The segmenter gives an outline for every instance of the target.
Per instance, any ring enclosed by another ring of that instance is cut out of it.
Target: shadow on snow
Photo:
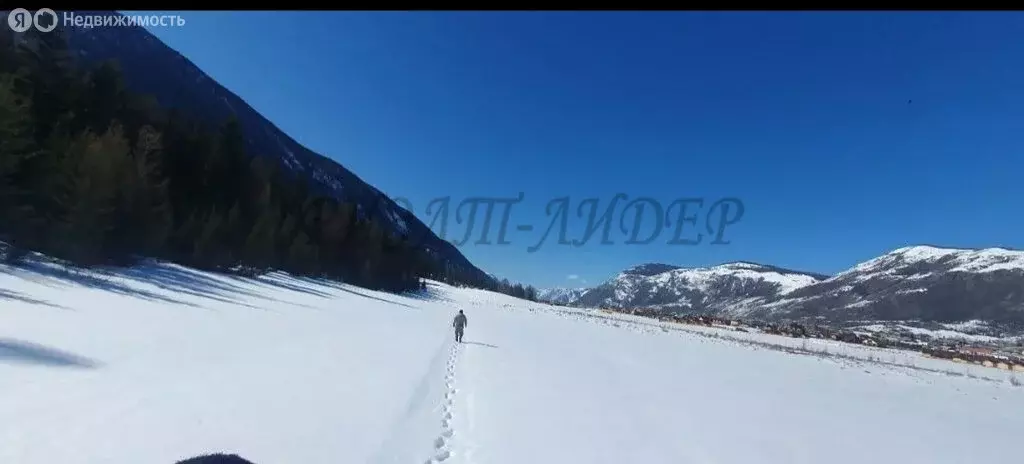
[[[464,341],[461,343],[465,344],[482,346],[492,348],[499,348],[498,346],[480,342],[468,341]]]
[[[204,272],[169,263],[148,263],[129,268],[106,268],[80,269],[55,263],[27,262],[17,266],[0,266],[0,271],[50,287],[77,285],[150,301],[197,307],[202,306],[173,296],[183,295],[256,309],[264,309],[239,300],[244,298],[281,303],[307,308],[312,306],[277,299],[258,292],[259,288],[283,290],[328,299],[336,296],[313,287],[321,286],[411,309],[419,308],[396,300],[378,297],[340,282],[306,277],[298,277],[276,272],[256,277],[252,277]],[[0,289],[0,299],[8,299],[60,308],[69,309],[11,291]],[[399,295],[417,299],[437,299],[437,295],[428,291]],[[164,292],[157,293],[133,284],[153,285]]]
[[[26,296],[18,292],[2,289],[0,289],[0,299],[4,299],[18,301],[26,303],[41,305],[64,310],[70,310],[70,308]]]
[[[57,367],[94,368],[100,366],[96,361],[70,353],[29,342],[11,339],[0,339],[0,363],[28,364]]]
[[[37,263],[26,263],[16,267],[4,266],[3,271],[40,284],[52,287],[75,285],[112,292],[118,294],[142,299],[150,301],[184,305],[198,308],[196,304],[145,290],[129,286],[115,280],[116,274],[108,274],[101,271],[91,270],[80,271],[76,269]],[[107,279],[103,277],[115,277]]]

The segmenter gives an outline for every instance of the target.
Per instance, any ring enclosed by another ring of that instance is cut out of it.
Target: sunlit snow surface
[[[1024,389],[1010,384],[1008,372],[923,358],[917,354],[708,328],[695,328],[531,303],[492,293],[432,284],[426,296],[397,296],[343,285],[275,275],[254,279],[213,275],[173,265],[154,265],[108,274],[66,274],[48,265],[36,264],[23,268],[0,268],[0,463],[25,464],[50,463],[161,464],[211,452],[234,452],[256,463],[474,463],[501,464],[588,463],[645,464],[951,463],[1016,462],[1020,454],[1013,446],[1024,432]],[[456,309],[465,309],[469,322],[464,345],[453,344],[450,325]],[[823,351],[842,356],[806,356],[767,348],[772,344]]]

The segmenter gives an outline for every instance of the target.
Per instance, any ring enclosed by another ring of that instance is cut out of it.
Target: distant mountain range
[[[588,288],[550,288],[548,289],[540,289],[537,293],[537,299],[543,301],[561,305],[569,304],[578,300],[581,295],[589,290]]]
[[[233,116],[237,118],[246,136],[248,152],[273,159],[297,176],[305,177],[312,186],[331,196],[353,202],[362,215],[380,220],[392,234],[410,237],[439,260],[459,269],[476,279],[487,281],[490,277],[467,260],[454,245],[440,238],[415,216],[338,163],[299,144],[232,92],[219,84],[186,58],[141,27],[61,27],[66,36],[72,53],[87,65],[114,59],[119,62],[126,85],[133,91],[153,95],[165,108],[176,108],[191,116],[205,120],[212,124],[220,124]],[[76,11],[83,15],[121,16],[113,11]]]
[[[552,302],[582,307],[631,308],[648,308],[670,313],[702,313],[763,320],[816,320],[836,323],[877,320],[911,320],[945,322],[980,320],[1016,327],[1024,327],[1024,252],[999,248],[975,250],[921,246],[912,246],[898,249],[832,276],[790,270],[762,264],[738,262],[703,268],[690,268],[654,263],[634,267],[595,287],[584,289],[549,289],[539,293]]]

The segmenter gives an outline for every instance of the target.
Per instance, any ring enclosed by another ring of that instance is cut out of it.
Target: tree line
[[[15,250],[35,250],[79,266],[130,265],[143,258],[156,258],[207,270],[255,275],[273,270],[345,281],[362,287],[399,292],[425,288],[424,278],[494,290],[525,298],[537,293],[520,285],[474,276],[474,271],[455,266],[389,230],[353,204],[317,192],[305,177],[283,169],[279,161],[245,152],[245,134],[236,119],[213,127],[174,108],[165,109],[152,97],[126,89],[117,61],[88,68],[75,62],[64,37],[56,31],[44,34],[24,33],[32,39],[16,43],[10,35],[0,35],[0,203],[0,238]]]

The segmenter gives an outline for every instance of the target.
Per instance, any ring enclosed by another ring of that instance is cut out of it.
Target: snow
[[[891,274],[895,269],[884,269],[887,266],[899,262],[905,265],[917,262],[934,262],[942,260],[950,260],[952,272],[960,272],[983,273],[1008,270],[1024,271],[1024,251],[1011,250],[1002,248],[970,249],[942,248],[922,245],[900,248],[881,256],[864,262],[836,276],[840,277],[855,273],[872,273]],[[921,278],[926,275],[912,277]],[[862,275],[862,280],[868,277]],[[879,268],[883,269],[880,273]]]
[[[652,278],[660,284],[666,285],[674,281],[683,280],[703,292],[707,292],[715,281],[724,278],[735,278],[753,280],[760,280],[778,285],[780,294],[785,294],[802,287],[816,283],[818,279],[809,275],[793,273],[782,273],[771,271],[759,266],[746,263],[731,263],[707,268],[681,269],[666,272]]]
[[[400,233],[404,234],[408,233],[408,227],[403,218],[395,210],[388,209],[386,212],[390,221],[396,228]]]
[[[574,302],[579,299],[582,294],[589,290],[584,287],[575,288],[553,287],[554,288],[540,289],[537,293],[537,299],[558,304],[569,304]]]
[[[281,160],[292,170],[302,170],[303,166],[294,153],[281,139],[279,135],[274,132],[270,126],[264,127],[265,133],[276,141],[278,145],[284,152],[286,156]]]
[[[35,264],[22,268],[0,267],[0,418],[0,463],[167,463],[209,452],[234,452],[256,463],[554,463],[804,463],[1011,462],[1013,448],[985,443],[1015,443],[1024,427],[1024,388],[1012,386],[1005,371],[820,340],[806,341],[718,328],[696,328],[589,310],[560,308],[482,291],[431,284],[427,295],[401,296],[280,274],[251,279],[211,274],[173,265],[151,264],[130,270],[66,274],[54,265]],[[449,322],[457,309],[467,311],[466,344],[453,344]],[[799,355],[768,347],[809,343],[843,357]],[[857,360],[884,357],[885,364]],[[942,370],[970,373],[953,377]]]
[[[851,309],[863,307],[866,307],[874,303],[870,300],[863,300],[857,302],[846,305],[845,308]]]
[[[967,321],[955,323],[946,323],[942,325],[948,329],[953,330],[960,331],[985,330],[991,325],[987,322],[982,320],[975,319]]]
[[[922,335],[937,339],[961,340],[973,342],[990,343],[1005,341],[1003,338],[983,335],[971,334],[953,330],[935,330],[899,324],[886,325],[882,324],[872,324],[858,327],[860,329],[870,332],[882,332],[893,329],[893,328],[910,332],[916,335]]]
[[[918,352],[850,344],[828,339],[809,339],[782,337],[764,333],[752,328],[745,328],[746,332],[741,332],[731,327],[711,327],[664,322],[638,316],[592,310],[586,311],[562,308],[555,310],[579,319],[647,333],[668,331],[689,333],[721,342],[816,355],[824,355],[835,358],[840,362],[867,361],[881,363],[898,370],[925,371],[954,376],[963,376],[995,382],[1006,382],[1008,378],[1004,371],[996,370],[978,365],[955,363],[940,359],[927,357]]]
[[[911,289],[905,289],[896,291],[896,294],[906,294],[923,293],[927,293],[928,289],[926,288],[913,288]]]
[[[913,246],[909,247],[905,247],[895,250],[892,254],[901,256],[908,261],[932,261],[944,258],[952,254],[955,254],[961,250],[928,246]]]
[[[673,268],[659,273],[648,275],[637,271],[644,271],[654,266],[666,266],[652,264],[636,266],[619,274],[614,278],[598,287],[612,287],[613,295],[601,302],[601,306],[616,307],[628,307],[632,301],[639,297],[641,288],[647,290],[647,297],[670,293],[676,295],[679,299],[661,306],[676,306],[689,304],[691,300],[683,295],[684,291],[697,292],[707,295],[714,294],[717,286],[757,282],[774,284],[779,295],[785,295],[799,288],[818,283],[819,279],[813,276],[794,272],[781,272],[773,268],[753,263],[741,262],[733,262],[710,267],[696,268]],[[745,313],[764,303],[764,298],[759,297],[739,298],[730,305],[723,308],[727,313],[736,315]],[[651,307],[660,305],[645,305]]]
[[[327,174],[321,168],[314,168],[312,172],[313,179],[330,188],[334,192],[338,194],[343,193],[343,184],[333,177]]]
[[[1000,271],[1003,270],[1024,270],[1024,252],[993,248],[988,249],[975,250],[965,254],[964,258],[958,261],[959,265],[952,270],[963,272],[975,272],[979,273]]]

